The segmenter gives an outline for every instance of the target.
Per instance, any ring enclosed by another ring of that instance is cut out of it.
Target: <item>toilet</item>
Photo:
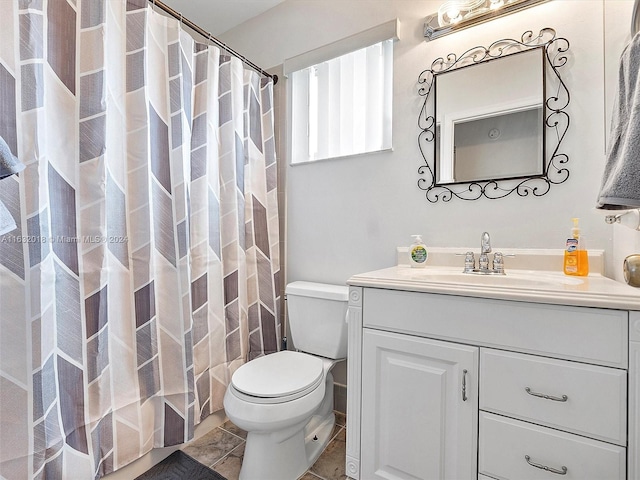
[[[347,356],[347,328],[346,317],[349,287],[298,281],[288,284],[285,291],[291,337],[297,351],[283,351],[257,358],[239,367],[233,375],[224,397],[224,407],[227,417],[236,425],[247,432],[245,451],[239,478],[243,480],[296,480],[313,464],[329,441],[335,422],[333,410],[333,379],[331,370],[336,363]]]

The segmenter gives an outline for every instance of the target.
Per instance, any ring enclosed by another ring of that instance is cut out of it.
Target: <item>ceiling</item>
[[[258,15],[284,1],[285,0],[160,0],[214,36],[218,36],[236,26]]]

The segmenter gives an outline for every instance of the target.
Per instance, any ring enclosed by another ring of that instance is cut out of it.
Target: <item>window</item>
[[[365,32],[364,38],[356,36],[285,62],[285,73],[289,74],[291,106],[290,113],[291,163],[301,163],[330,158],[341,157],[391,149],[393,68],[393,44],[397,22],[393,21],[371,30],[378,30],[378,38],[372,41],[372,31]],[[393,27],[393,35],[389,34],[389,27]]]

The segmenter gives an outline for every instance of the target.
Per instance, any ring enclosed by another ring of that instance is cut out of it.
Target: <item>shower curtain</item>
[[[246,360],[277,350],[279,343],[279,250],[275,151],[273,134],[272,83],[213,46],[197,43],[173,20],[153,11],[145,0],[13,0],[4,2],[0,35],[0,134],[27,168],[18,175],[0,181],[0,198],[16,220],[19,229],[0,237],[0,477],[10,480],[98,478],[137,459],[153,448],[178,444],[192,438],[194,425],[220,408],[231,373]]]

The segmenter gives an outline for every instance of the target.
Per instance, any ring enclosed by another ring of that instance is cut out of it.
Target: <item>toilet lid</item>
[[[321,381],[323,377],[323,363],[321,359],[307,354],[291,351],[283,351],[257,358],[241,366],[232,376],[232,383],[236,390],[253,397],[274,398],[294,395],[298,393],[303,393],[316,387]]]

